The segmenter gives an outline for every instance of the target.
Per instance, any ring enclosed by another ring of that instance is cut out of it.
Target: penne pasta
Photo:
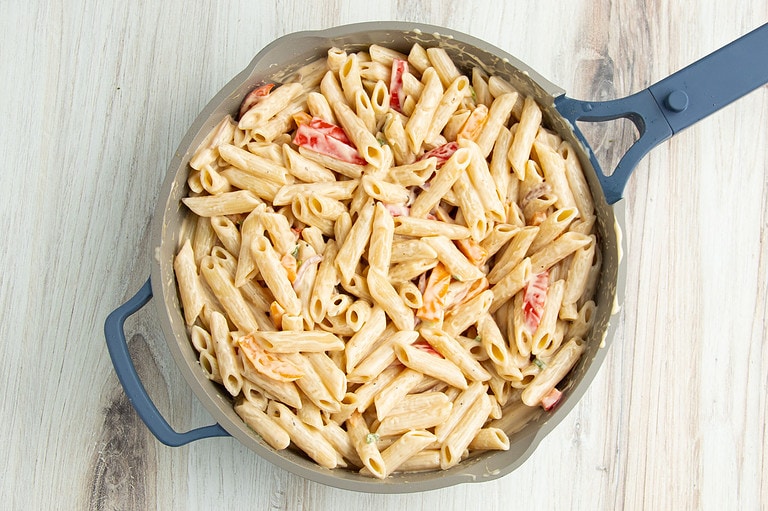
[[[576,152],[547,123],[538,104],[500,77],[464,61],[459,69],[445,47],[414,44],[406,54],[375,44],[365,48],[338,47],[281,78],[283,85],[264,83],[245,96],[239,112],[219,120],[190,154],[187,182],[190,193],[180,201],[188,211],[172,264],[192,352],[203,374],[231,400],[235,413],[272,449],[296,449],[321,466],[384,479],[395,472],[448,469],[482,451],[509,449],[511,436],[556,404],[567,385],[561,383],[587,348],[587,336],[596,318],[596,298],[602,264],[594,201]]]

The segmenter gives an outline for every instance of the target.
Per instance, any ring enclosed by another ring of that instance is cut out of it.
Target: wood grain
[[[366,20],[397,19],[447,26],[479,37],[514,54],[578,99],[610,99],[636,92],[768,20],[768,0],[739,5],[705,0],[692,5],[664,0],[496,2],[381,1],[368,4],[344,1],[118,3],[113,7],[85,0],[11,2],[4,2],[0,25],[0,104],[2,161],[0,213],[5,231],[0,247],[0,351],[2,387],[0,453],[6,467],[0,486],[4,509],[209,509],[214,507],[286,510],[365,509],[508,509],[517,503],[542,509],[759,509],[768,505],[768,208],[768,87],[763,87],[654,149],[637,167],[626,191],[627,284],[617,336],[589,392],[522,467],[500,480],[416,494],[367,495],[321,486],[272,466],[231,438],[208,439],[177,449],[155,441],[133,411],[117,382],[101,333],[105,316],[132,295],[148,277],[151,254],[147,233],[165,169],[188,125],[210,98],[266,44],[286,33]],[[162,413],[179,431],[207,424],[212,420],[185,384],[167,350],[151,304],[126,323],[134,361]],[[609,166],[633,140],[633,128],[595,125],[588,134],[601,160]]]

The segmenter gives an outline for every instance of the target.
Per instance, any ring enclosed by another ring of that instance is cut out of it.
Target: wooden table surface
[[[741,3],[593,0],[511,2],[351,1],[215,2],[168,0],[161,2],[115,2],[11,0],[0,6],[0,130],[3,236],[0,245],[0,390],[1,508],[6,509],[374,509],[378,510],[517,509],[764,509],[768,504],[768,183],[768,87],[761,88],[661,145],[640,163],[626,191],[627,285],[618,333],[601,370],[581,402],[516,472],[494,481],[407,495],[369,495],[325,487],[274,467],[231,438],[207,439],[176,449],[159,444],[138,419],[118,383],[103,340],[105,316],[135,293],[150,274],[149,225],[167,165],[189,124],[207,101],[269,41],[291,32],[367,20],[409,20],[445,26],[482,38],[512,53],[579,99],[608,99],[633,93],[768,21],[768,0]],[[173,426],[181,430],[210,423],[211,418],[185,384],[166,347],[152,307],[145,308],[126,323],[132,354],[149,391]],[[589,131],[601,158],[611,161],[630,140],[627,130],[602,127]]]

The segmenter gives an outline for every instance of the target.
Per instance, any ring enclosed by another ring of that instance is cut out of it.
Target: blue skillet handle
[[[126,319],[144,306],[152,297],[151,283],[149,278],[139,291],[132,298],[109,314],[105,322],[104,330],[108,349],[111,359],[119,380],[129,400],[142,420],[159,441],[169,446],[180,446],[204,438],[230,435],[218,424],[195,429],[182,433],[175,431],[162,416],[152,401],[140,380],[130,356],[124,330],[124,323]]]
[[[575,121],[601,122],[626,117],[637,127],[640,137],[627,151],[611,174],[605,175],[591,150],[590,158],[599,178],[608,203],[612,204],[622,198],[624,188],[635,166],[649,151],[673,135],[768,82],[768,24],[765,24],[733,42],[642,91],[627,97],[603,102],[591,102],[572,99],[562,95],[554,99],[556,108],[572,125],[576,135],[588,149],[589,145]]]

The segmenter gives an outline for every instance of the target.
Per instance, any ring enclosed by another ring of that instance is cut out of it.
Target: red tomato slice
[[[390,107],[400,113],[402,113],[403,102],[405,98],[402,89],[403,84],[402,77],[408,70],[408,64],[406,60],[394,59],[393,61],[392,68],[389,91],[390,91]]]
[[[320,118],[313,116],[308,125],[322,133],[342,142],[349,145],[353,145],[347,136],[341,127],[327,122]]]
[[[431,157],[435,157],[437,161],[436,167],[439,168],[456,152],[459,147],[458,142],[449,142],[433,149],[424,154],[423,159]]]
[[[525,321],[525,327],[530,333],[534,333],[538,326],[543,314],[546,297],[549,281],[549,273],[545,271],[532,276],[528,282],[525,291],[523,305],[523,310]]]
[[[541,402],[541,406],[547,411],[552,410],[560,401],[562,397],[562,392],[557,389],[558,388],[553,388],[549,393],[542,398]]]
[[[336,128],[343,134],[342,128],[320,121],[331,127],[313,127],[312,122],[300,125],[297,130],[293,141],[296,145],[304,147],[325,155],[350,163],[362,165],[366,163],[354,146],[341,140],[330,134]]]

